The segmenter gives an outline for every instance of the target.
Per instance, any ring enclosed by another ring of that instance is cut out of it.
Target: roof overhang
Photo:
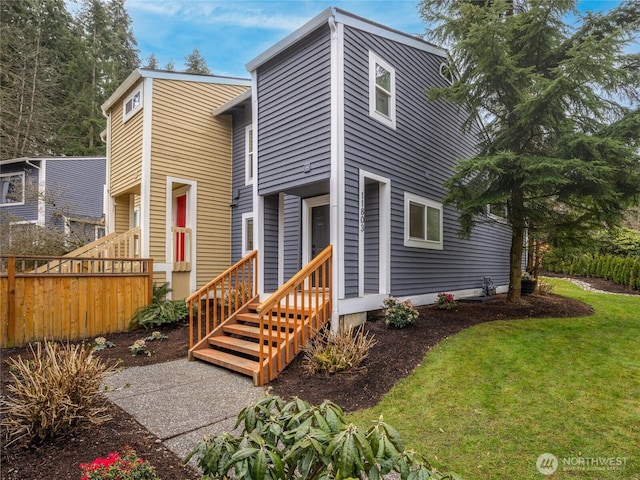
[[[243,78],[201,74],[137,68],[121,84],[101,107],[104,114],[135,85],[143,78],[149,78],[179,81],[188,81],[202,83],[217,84],[226,85],[251,86],[251,80]]]
[[[416,36],[413,36],[371,21],[334,7],[329,7],[298,29],[247,63],[246,68],[250,73],[301,39],[327,22],[332,18],[335,23],[340,23],[416,48],[446,58],[447,51]]]
[[[10,159],[0,160],[0,165],[10,164],[24,162],[42,161],[69,160],[81,160],[85,161],[96,160],[106,160],[106,156],[37,156],[33,157],[23,157]]]
[[[212,110],[212,115],[215,117],[222,114],[229,113],[235,108],[246,102],[250,100],[252,95],[251,89],[249,89],[216,108]]]

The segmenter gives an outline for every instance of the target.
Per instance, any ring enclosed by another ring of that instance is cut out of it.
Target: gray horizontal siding
[[[301,227],[302,213],[302,201],[300,197],[292,195],[284,195],[284,202],[284,280],[285,282],[301,269],[301,241],[302,231]]]
[[[236,262],[242,258],[242,214],[253,211],[253,200],[252,185],[245,186],[245,143],[246,127],[251,124],[251,107],[248,101],[243,108],[234,111],[233,116],[232,151],[232,197],[231,201],[232,209],[232,262]]]
[[[4,174],[25,172],[24,180],[25,182],[25,203],[22,205],[8,205],[0,206],[0,220],[7,223],[17,221],[35,222],[38,218],[38,201],[37,197],[38,179],[38,170],[22,162],[18,162],[0,166],[0,173]]]
[[[258,115],[258,145],[259,165],[258,170],[259,194],[264,195],[293,189],[299,186],[330,178],[330,37],[328,26],[323,26],[298,43],[258,69],[257,75]]]
[[[278,240],[278,229],[279,195],[272,195],[264,198],[264,245],[261,252],[264,258],[264,287],[266,292],[275,292],[279,286],[278,281],[278,261],[279,257]]]
[[[46,160],[46,187],[48,200],[46,204],[46,215],[47,223],[53,214],[62,210],[69,217],[100,219],[104,212],[103,202],[104,194],[104,186],[106,182],[106,159],[69,159]]]
[[[440,202],[445,194],[444,182],[451,174],[458,159],[472,155],[475,135],[461,132],[463,116],[453,107],[442,102],[427,102],[425,92],[428,87],[444,85],[444,79],[439,75],[440,57],[346,26],[345,31],[345,256],[345,291],[347,297],[356,295],[358,284],[358,211],[359,167],[391,179],[391,272],[392,294],[397,296],[480,287],[484,275],[491,275],[496,284],[505,283],[508,278],[509,229],[502,225],[483,226],[476,229],[469,241],[458,238],[459,221],[455,210],[444,209],[444,251],[404,247],[404,192],[407,191]],[[396,130],[389,128],[369,116],[368,55],[369,49],[386,61],[396,70]]]

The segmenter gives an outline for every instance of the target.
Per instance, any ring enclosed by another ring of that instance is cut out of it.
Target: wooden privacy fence
[[[153,287],[153,267],[151,259],[39,257],[9,256],[0,258],[0,346],[5,347],[21,346],[33,341],[50,340],[77,340],[126,331],[132,317],[138,309],[151,303]]]

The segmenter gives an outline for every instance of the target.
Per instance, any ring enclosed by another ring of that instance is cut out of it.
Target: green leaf
[[[261,480],[265,478],[267,470],[267,460],[266,455],[263,449],[260,449],[257,454],[253,462],[251,470],[252,474],[252,478],[255,480]]]

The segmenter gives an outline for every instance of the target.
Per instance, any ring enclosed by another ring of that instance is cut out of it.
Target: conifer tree
[[[194,48],[191,54],[188,55],[185,60],[185,66],[186,68],[185,72],[190,73],[210,74],[212,73],[208,67],[206,61],[197,48]]]
[[[152,70],[156,70],[159,68],[158,65],[158,61],[154,53],[152,52],[145,62],[144,68],[150,69]]]
[[[567,15],[575,13],[576,0],[533,0],[525,2],[513,0],[469,1],[423,0],[420,7],[422,19],[434,26],[432,38],[449,47],[454,77],[450,87],[429,90],[430,99],[449,100],[468,113],[467,127],[483,123],[476,157],[461,160],[454,175],[447,183],[448,193],[445,201],[459,209],[463,235],[468,235],[476,223],[487,220],[487,205],[504,204],[512,231],[508,301],[519,301],[522,258],[527,228],[553,241],[570,241],[605,224],[616,224],[627,207],[637,201],[640,190],[640,97],[640,53],[627,51],[640,30],[640,3],[636,0],[625,2],[607,13],[589,13],[580,17],[577,27],[568,23]]]

